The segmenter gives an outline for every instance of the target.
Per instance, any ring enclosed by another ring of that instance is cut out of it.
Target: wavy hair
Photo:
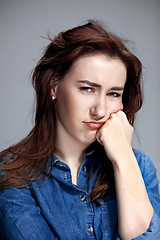
[[[133,125],[136,112],[141,108],[143,99],[141,87],[141,78],[142,66],[140,61],[126,46],[126,41],[124,41],[114,34],[108,31],[102,24],[97,21],[88,21],[85,25],[79,26],[64,32],[59,33],[53,40],[49,35],[50,43],[45,50],[43,56],[39,61],[33,72],[32,79],[32,83],[36,93],[36,105],[35,124],[29,135],[17,144],[1,152],[1,160],[0,168],[4,171],[0,179],[0,188],[5,189],[9,187],[22,187],[30,184],[41,176],[46,175],[48,178],[52,169],[53,158],[55,146],[55,131],[56,127],[55,104],[51,99],[51,89],[57,82],[62,81],[64,76],[70,69],[74,61],[82,56],[88,54],[92,55],[97,53],[101,53],[113,58],[118,58],[125,64],[127,71],[127,78],[122,99],[124,108],[124,110],[131,125]],[[110,161],[104,164],[103,170],[100,175],[95,186],[90,195],[91,202],[95,200],[99,197],[103,197],[105,195],[106,191],[110,189],[114,182],[113,175],[113,170]],[[45,172],[47,168],[49,172]]]

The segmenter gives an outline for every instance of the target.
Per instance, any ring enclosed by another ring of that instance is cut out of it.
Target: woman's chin
[[[85,137],[85,143],[89,145],[93,143],[96,139],[96,133],[92,134],[90,134]]]

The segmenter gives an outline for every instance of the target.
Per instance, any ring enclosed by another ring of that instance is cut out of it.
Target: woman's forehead
[[[97,54],[95,55],[87,55],[83,56],[76,60],[66,75],[65,74],[64,80],[70,81],[82,81],[80,82],[87,81],[91,81],[95,83],[103,85],[105,82],[110,81],[114,84],[116,85],[120,83],[120,85],[124,85],[124,84],[126,80],[126,68],[122,61],[120,59],[116,58],[111,58],[102,54]]]

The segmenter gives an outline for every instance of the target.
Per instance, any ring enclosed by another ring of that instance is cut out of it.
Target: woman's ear
[[[51,90],[51,96],[52,100],[55,100],[57,96],[57,84],[53,83],[53,82],[52,80],[50,84]]]

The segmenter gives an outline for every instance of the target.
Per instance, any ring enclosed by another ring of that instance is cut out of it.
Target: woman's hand
[[[131,144],[133,133],[133,128],[129,123],[127,118],[124,112],[123,111],[119,111],[116,113],[112,113],[109,118],[106,122],[97,132],[97,139],[104,147],[107,155],[109,159],[113,162],[114,162],[121,157],[123,158],[124,154],[125,155],[128,148],[131,149]]]

